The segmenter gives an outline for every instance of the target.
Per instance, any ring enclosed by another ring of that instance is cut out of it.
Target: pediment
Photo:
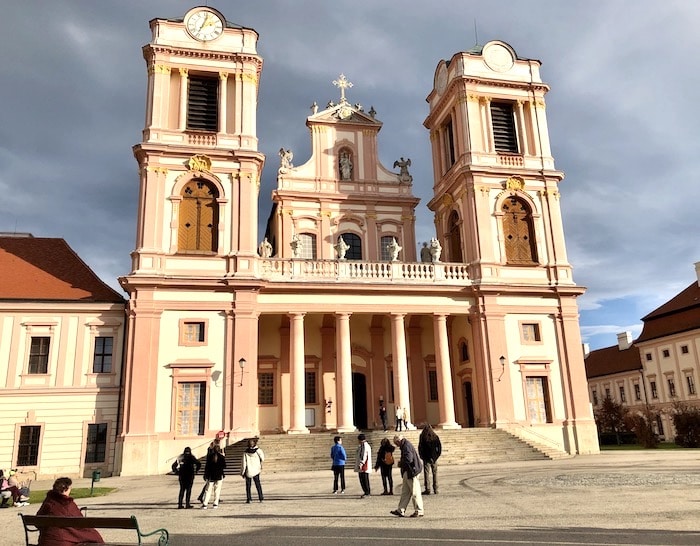
[[[332,106],[309,117],[307,121],[315,123],[317,122],[324,123],[347,123],[376,126],[381,126],[382,123],[363,110],[355,106],[346,103]]]

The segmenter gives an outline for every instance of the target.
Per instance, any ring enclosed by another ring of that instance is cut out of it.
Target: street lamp
[[[243,358],[241,358],[238,362],[239,365],[241,369],[241,378],[240,385],[242,388],[243,384],[243,372],[244,368],[247,363],[247,361]]]
[[[500,355],[499,361],[501,365],[502,369],[501,374],[498,379],[497,381],[500,382],[502,378],[503,374],[504,376],[506,358],[502,355],[501,357]]]

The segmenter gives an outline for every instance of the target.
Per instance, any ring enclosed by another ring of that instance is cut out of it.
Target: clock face
[[[186,28],[190,35],[196,39],[202,41],[207,41],[215,39],[222,34],[224,25],[222,19],[215,13],[209,10],[203,9],[193,12],[186,20]]]

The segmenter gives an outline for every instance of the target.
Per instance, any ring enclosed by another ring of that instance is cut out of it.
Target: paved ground
[[[99,485],[116,487],[120,490],[106,497],[82,500],[79,504],[89,506],[90,515],[136,515],[143,530],[165,527],[170,531],[172,546],[261,545],[289,545],[364,544],[381,540],[383,545],[431,544],[540,545],[700,545],[700,450],[668,451],[608,452],[594,456],[583,456],[557,461],[537,461],[440,467],[440,494],[424,497],[426,515],[423,519],[397,518],[389,513],[398,504],[398,497],[381,496],[381,480],[377,474],[372,476],[373,497],[362,499],[356,474],[348,472],[348,490],[344,496],[331,494],[332,471],[262,475],[265,502],[245,504],[244,481],[235,475],[225,478],[221,506],[216,510],[176,510],[177,480],[173,475],[144,478],[104,478]],[[0,544],[24,544],[18,510],[34,514],[38,506],[0,510]],[[132,539],[129,531],[104,531],[105,538],[123,541]],[[36,482],[34,489],[51,486],[49,482]],[[77,480],[77,486],[90,485],[90,480]],[[195,488],[203,483],[198,478]]]

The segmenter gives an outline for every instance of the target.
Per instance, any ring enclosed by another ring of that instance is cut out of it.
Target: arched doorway
[[[470,381],[465,381],[463,384],[463,390],[465,398],[465,412],[467,427],[471,428],[475,427],[475,423],[473,402],[473,398],[472,385]]]
[[[352,377],[353,411],[353,417],[354,425],[359,429],[368,429],[367,401],[366,380],[365,375],[361,373],[353,372]]]

